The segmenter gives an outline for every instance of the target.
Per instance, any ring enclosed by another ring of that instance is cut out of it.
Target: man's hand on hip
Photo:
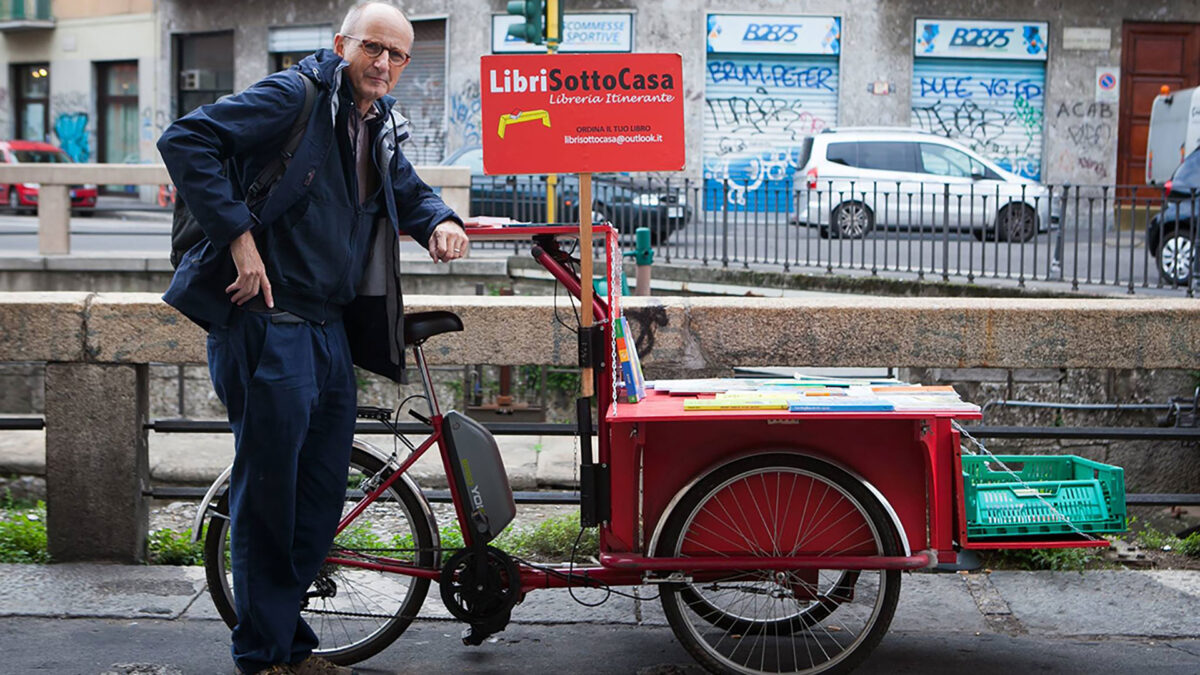
[[[448,262],[465,256],[469,247],[469,240],[462,227],[455,222],[447,220],[437,225],[430,238],[428,249],[432,259],[436,262]]]
[[[226,293],[232,293],[231,301],[240,306],[261,292],[267,307],[273,308],[274,304],[270,284],[261,258],[250,230],[246,231],[231,243],[230,249],[238,274],[236,280],[225,289]]]

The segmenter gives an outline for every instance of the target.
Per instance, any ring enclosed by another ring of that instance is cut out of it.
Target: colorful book
[[[847,397],[806,397],[800,400],[793,400],[789,402],[789,412],[837,412],[860,411],[890,411],[895,409],[891,402],[875,398],[845,396]]]
[[[734,398],[700,398],[683,400],[684,411],[691,410],[788,410],[789,404],[787,400],[781,399],[758,399],[738,397]]]
[[[620,317],[614,324],[615,337],[617,348],[617,354],[624,384],[625,402],[636,403],[645,398],[646,394],[645,383],[640,364],[627,322],[624,317]]]
[[[875,393],[884,395],[899,394],[929,395],[930,394],[941,394],[959,396],[953,386],[945,385],[905,385],[903,386],[875,386],[871,388]]]

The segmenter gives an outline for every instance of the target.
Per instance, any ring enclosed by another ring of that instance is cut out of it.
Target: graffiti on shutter
[[[445,105],[446,93],[445,72],[446,21],[442,19],[413,21],[414,37],[411,59],[391,94],[397,100],[396,106],[410,122],[411,137],[401,146],[406,157],[413,164],[437,164],[442,160],[446,149],[446,116]]]
[[[1042,171],[1045,64],[1039,61],[916,58],[914,64],[912,95],[912,121],[914,126],[954,139],[995,162],[1004,169],[1028,178],[1040,179]]]
[[[723,198],[730,210],[789,211],[791,206],[789,194],[793,175],[800,167],[800,154],[804,138],[836,124],[839,73],[837,56],[774,54],[729,54],[709,53],[706,64],[703,155],[706,192],[705,209],[720,209]]]

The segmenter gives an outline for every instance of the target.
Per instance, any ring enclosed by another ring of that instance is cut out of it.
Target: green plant
[[[517,557],[556,562],[569,560],[580,530],[578,513],[574,513],[547,519],[535,525],[507,529],[492,541],[491,545]],[[465,543],[457,523],[452,523],[439,528],[441,548],[446,555],[464,547]],[[577,559],[598,555],[598,532],[594,529],[585,529],[575,553]],[[411,534],[393,536],[391,546],[402,551],[414,549],[415,544]]]
[[[359,392],[366,392],[370,385],[371,381],[366,371],[356,367],[354,368],[356,383],[356,387]]]
[[[190,539],[192,529],[188,528],[181,532],[164,528],[150,532],[147,540],[148,556],[148,563],[153,564],[182,566],[189,565],[203,565],[203,538],[193,544]]]
[[[33,508],[12,510],[6,509],[0,513],[0,563],[49,563],[50,558],[47,548],[44,502],[38,502]]]
[[[1196,532],[1181,540],[1177,550],[1182,554],[1194,557],[1200,557],[1200,532]]]
[[[0,511],[22,510],[35,509],[38,501],[29,499],[18,499],[13,497],[11,489],[6,485],[0,495]],[[20,477],[12,473],[3,476],[4,479],[10,481],[16,480]]]
[[[350,550],[358,550],[377,549],[382,546],[382,542],[377,534],[372,531],[369,525],[363,524],[344,530],[335,537],[334,546]]]
[[[546,376],[547,386],[551,391],[561,395],[573,395],[579,390],[580,382],[580,376],[578,371],[573,369],[548,369]]]
[[[578,512],[574,512],[560,516],[548,518],[537,524],[532,526],[506,531],[497,540],[496,545],[510,554],[545,561],[565,561],[571,558],[572,551],[577,559],[598,555],[598,531],[594,529],[584,529],[582,537]]]
[[[1163,532],[1153,527],[1148,525],[1139,532],[1136,539],[1139,546],[1145,549],[1164,550],[1170,550],[1187,556],[1200,557],[1200,532],[1193,533],[1182,539],[1171,534]]]
[[[1102,559],[1100,554],[1095,549],[1085,548],[1062,548],[1060,549],[1017,549],[989,552],[985,557],[985,564],[990,567],[1029,570],[1069,571],[1082,571]]]
[[[1160,550],[1166,546],[1172,546],[1178,540],[1171,535],[1148,525],[1137,534],[1137,543],[1143,548]]]
[[[514,380],[515,389],[519,394],[527,397],[531,394],[535,396],[541,393],[542,383],[542,372],[545,366],[535,365],[523,365],[518,367]]]
[[[465,547],[460,528],[455,524],[446,525],[439,527],[440,546],[442,550],[448,552]],[[409,552],[415,549],[415,542],[411,533],[400,535],[394,535],[390,545],[400,553]]]

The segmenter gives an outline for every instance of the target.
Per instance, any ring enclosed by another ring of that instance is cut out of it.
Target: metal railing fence
[[[850,273],[898,279],[1024,286],[1033,282],[1062,290],[1195,295],[1199,196],[1167,200],[1160,191],[1145,186],[997,185],[981,188],[973,181],[930,183],[832,181],[796,186],[790,181],[767,182],[749,187],[730,181],[597,176],[594,180],[594,220],[607,219],[626,234],[641,226],[649,227],[657,261],[813,273]],[[529,222],[545,222],[546,180],[544,176],[476,176],[471,181],[471,214],[506,217]],[[556,221],[573,222],[578,218],[577,185],[572,175],[558,178]],[[520,250],[522,244],[496,244]]]

